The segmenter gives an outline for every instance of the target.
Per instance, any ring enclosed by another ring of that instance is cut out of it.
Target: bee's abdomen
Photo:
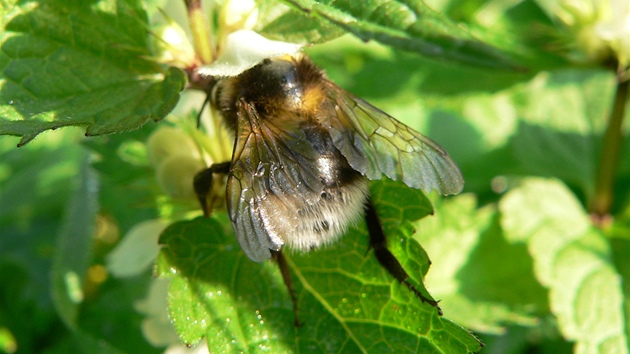
[[[332,188],[344,186],[353,183],[362,175],[352,168],[349,164],[346,159],[334,145],[329,133],[314,123],[309,126],[303,126],[302,128],[305,133],[306,139],[310,144],[318,156],[314,166],[318,173],[324,188]]]

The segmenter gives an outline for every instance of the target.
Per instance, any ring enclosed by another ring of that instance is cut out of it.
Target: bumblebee
[[[209,213],[208,197],[213,174],[227,174],[226,200],[229,216],[236,236],[245,254],[253,261],[259,262],[275,257],[279,262],[283,275],[295,301],[287,269],[280,252],[284,245],[304,252],[332,243],[344,234],[348,227],[365,216],[370,238],[370,245],[379,261],[398,281],[403,282],[419,297],[437,307],[437,303],[425,297],[407,281],[408,275],[386,246],[386,238],[371,200],[368,186],[369,180],[379,180],[385,175],[410,187],[428,191],[435,190],[444,195],[460,193],[464,183],[460,171],[445,151],[436,143],[363,100],[338,87],[305,55],[295,55],[266,59],[237,76],[215,79],[209,98],[212,106],[235,136],[232,161],[215,164],[195,177],[194,187],[205,213]]]

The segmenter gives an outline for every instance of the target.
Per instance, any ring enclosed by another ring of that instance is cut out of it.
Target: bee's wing
[[[313,169],[307,168],[316,160],[315,151],[307,142],[303,130],[286,125],[278,126],[265,119],[261,119],[253,106],[242,101],[238,103],[239,115],[238,128],[231,167],[227,184],[227,207],[236,236],[244,252],[252,261],[262,261],[271,257],[270,249],[279,250],[283,243],[282,230],[297,224],[298,211],[307,201],[304,196],[323,189],[321,181]]]
[[[365,101],[341,89],[332,82],[327,83],[327,92],[331,100],[327,103],[335,106],[326,110],[336,114],[321,117],[323,125],[329,129],[335,145],[347,159],[351,167],[370,179],[380,179],[383,174],[392,179],[404,182],[408,186],[426,191],[436,190],[443,195],[456,194],[463,189],[464,181],[460,171],[443,148],[433,141],[412,129]]]

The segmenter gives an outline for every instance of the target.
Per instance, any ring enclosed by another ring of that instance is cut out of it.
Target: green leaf
[[[598,164],[600,141],[608,108],[613,97],[614,77],[610,73],[602,71],[587,71],[568,70],[548,73],[541,73],[525,86],[516,91],[512,98],[520,119],[514,136],[511,143],[515,158],[520,162],[525,173],[557,177],[580,187],[588,194],[593,191],[594,173]]]
[[[498,213],[492,205],[478,209],[475,196],[470,194],[435,201],[436,215],[416,222],[418,232],[415,237],[428,252],[434,265],[424,281],[435,297],[439,299],[445,315],[475,331],[498,334],[505,332],[509,325],[533,326],[538,323],[538,315],[547,311],[546,294],[533,275],[532,262],[523,244],[511,244],[506,241],[500,229]]]
[[[139,222],[158,218],[158,211],[152,201],[160,192],[154,176],[154,171],[149,167],[146,158],[145,143],[154,126],[148,125],[140,129],[123,134],[117,134],[105,137],[86,139],[83,143],[89,147],[100,159],[94,161],[93,166],[100,176],[102,186],[100,196],[100,212],[112,216],[122,232],[127,232]]]
[[[81,332],[77,331],[72,333],[71,342],[72,340],[72,350],[78,350],[85,353],[104,354],[124,354],[125,352],[116,347],[109,343],[88,333]]]
[[[150,119],[161,120],[177,103],[185,78],[184,73],[177,69],[167,69],[150,60],[147,41],[146,16],[140,5],[133,1],[105,1],[95,4],[50,0],[37,3],[23,3],[2,14],[5,24],[0,34],[0,133],[21,136],[19,145],[23,145],[45,130],[68,126],[85,126],[87,135],[97,135],[137,129]]]
[[[316,17],[311,17],[303,12],[289,7],[276,1],[259,2],[259,20],[257,24],[257,31],[266,37],[296,43],[323,43],[343,35],[347,32],[330,22]]]
[[[52,291],[54,304],[60,317],[69,328],[76,329],[79,307],[84,299],[83,285],[85,276],[92,259],[91,254],[93,235],[95,230],[96,216],[98,209],[98,180],[96,175],[89,165],[87,153],[80,170],[78,185],[68,206],[55,251],[52,274]]]
[[[623,278],[622,287],[623,285],[624,303],[624,316],[626,325],[625,327],[625,332],[627,343],[626,345],[630,348],[630,326],[627,325],[630,321],[630,280],[630,257],[626,256],[630,253],[630,239],[612,239],[611,244],[615,265],[620,274]],[[627,231],[624,235],[630,235]]]
[[[0,289],[0,329],[4,326],[15,336],[19,352],[42,352],[42,341],[51,346],[67,337],[69,332],[60,323],[60,319],[51,299],[51,265],[64,213],[76,191],[76,178],[85,159],[85,151],[77,144],[75,131],[70,129],[38,139],[36,143],[20,149],[15,148],[16,139],[6,138],[0,139],[0,249]]]
[[[364,41],[375,40],[387,45],[418,53],[435,59],[453,61],[466,64],[505,69],[514,67],[507,58],[491,47],[474,38],[468,33],[446,18],[430,9],[421,0],[393,1],[383,0],[357,1],[346,0],[342,1],[284,0],[288,5],[314,18],[331,23],[357,36]]]
[[[353,228],[334,246],[304,254],[285,253],[292,275],[297,294],[301,326],[297,328],[293,325],[294,316],[291,302],[276,265],[271,262],[253,263],[244,255],[234,237],[229,223],[225,218],[199,219],[175,223],[164,232],[159,241],[165,245],[158,259],[158,275],[172,278],[169,300],[170,316],[184,343],[196,344],[205,336],[211,351],[258,351],[262,349],[274,352],[286,351],[331,352],[438,352],[459,353],[474,352],[480,348],[480,342],[466,330],[438,315],[436,308],[422,302],[404,286],[399,284],[380,266],[368,249],[368,236],[364,226]],[[389,246],[419,289],[429,296],[421,280],[428,269],[428,258],[420,246],[410,237],[411,229],[410,221],[431,213],[430,203],[422,193],[392,182],[374,183],[372,192],[386,232],[389,236]]]
[[[445,97],[437,103],[433,114],[431,136],[445,147],[458,163],[466,179],[466,189],[481,194],[483,188],[489,188],[494,178],[498,176],[521,175],[531,175],[560,178],[572,187],[588,196],[594,192],[595,174],[599,159],[602,134],[614,92],[614,76],[607,71],[567,69],[540,73],[524,83],[499,92]],[[459,113],[443,112],[443,106],[450,106]],[[620,166],[623,174],[623,162]]]
[[[522,185],[510,191],[501,201],[500,208],[503,214],[502,224],[507,238],[513,241],[526,243],[534,262],[535,273],[541,284],[549,289],[549,300],[552,313],[557,317],[560,330],[565,338],[576,342],[576,351],[584,353],[628,353],[628,340],[623,312],[623,296],[620,276],[613,265],[610,246],[605,236],[598,230],[591,226],[589,217],[569,190],[559,181],[531,178],[525,180]]]
[[[213,219],[198,218],[191,221],[178,222],[168,227],[161,236],[160,243],[165,245],[157,260],[157,275],[172,278],[169,291],[169,313],[174,326],[185,344],[197,344],[205,336],[209,348],[228,351],[249,350],[261,344],[274,352],[279,352],[291,346],[279,339],[293,336],[293,321],[290,301],[286,292],[280,285],[282,281],[275,272],[275,265],[270,263],[256,264],[247,259],[231,233],[225,233],[230,224]]]
[[[101,352],[108,353],[108,349],[113,348],[125,353],[160,353],[164,352],[155,346],[166,346],[162,343],[156,344],[150,340],[149,331],[153,329],[141,307],[145,294],[149,291],[152,280],[150,271],[141,276],[125,279],[116,279],[112,277],[98,288],[97,297],[88,297],[81,307],[80,318],[77,326],[79,330],[72,332],[76,347],[83,348],[80,352],[89,353],[96,353],[95,349],[89,350],[90,346],[96,345],[103,348]],[[171,327],[171,332],[161,332],[162,339],[174,339],[174,332]],[[163,318],[168,321],[164,307]],[[95,290],[88,287],[86,294],[91,295],[88,290]],[[166,297],[164,293],[163,302],[166,303]],[[176,342],[172,341],[168,344]]]
[[[47,219],[56,225],[62,217],[62,210],[67,204],[68,195],[73,194],[74,190],[68,182],[79,170],[79,166],[84,158],[84,153],[71,131],[67,130],[50,139],[41,139],[30,148],[15,149],[15,144],[7,139],[1,139],[7,149],[0,153],[0,168],[5,174],[0,182],[0,226],[8,227],[23,226],[29,225],[33,218]],[[46,225],[48,230],[57,230],[56,226]],[[44,226],[43,220],[33,226]],[[27,226],[23,231],[30,231]]]

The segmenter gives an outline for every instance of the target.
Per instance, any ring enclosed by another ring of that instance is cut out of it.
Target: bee
[[[236,236],[244,252],[252,261],[259,262],[272,258],[277,260],[293,300],[297,318],[297,306],[289,272],[281,252],[284,246],[302,251],[309,251],[333,243],[343,235],[349,226],[365,217],[372,248],[378,261],[394,278],[403,283],[422,300],[439,308],[436,301],[424,297],[408,280],[408,275],[396,258],[387,248],[385,235],[370,197],[369,180],[379,180],[384,176],[404,183],[409,187],[429,191],[435,190],[444,195],[455,194],[463,190],[463,178],[458,168],[445,151],[436,143],[365,101],[338,87],[304,54],[266,59],[237,76],[214,79],[210,96],[211,105],[235,136],[232,161],[212,165],[195,177],[194,187],[205,214],[209,215],[208,195],[211,189],[213,174],[227,175],[226,199],[229,216]]]

